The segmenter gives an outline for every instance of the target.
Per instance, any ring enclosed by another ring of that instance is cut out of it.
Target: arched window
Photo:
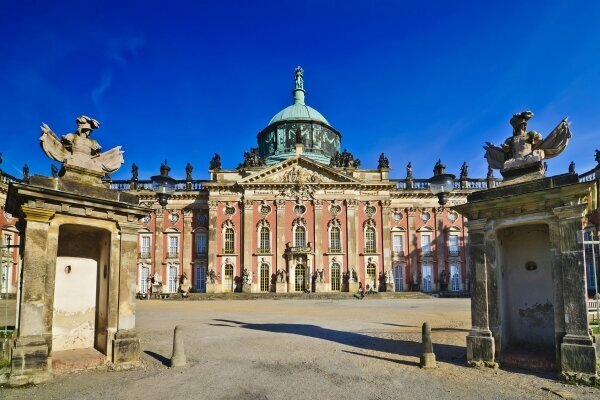
[[[267,253],[270,252],[270,231],[268,227],[262,227],[260,228],[259,241],[259,252],[263,253]]]
[[[331,290],[334,291],[340,291],[340,287],[341,269],[340,264],[334,262],[331,266]]]
[[[234,229],[232,228],[227,228],[225,229],[224,246],[223,253],[227,254],[231,254],[234,253]]]
[[[260,291],[263,292],[267,292],[269,291],[270,283],[270,272],[269,265],[265,263],[262,263],[260,269]]]
[[[295,246],[298,247],[305,247],[306,245],[306,231],[304,227],[302,226],[297,226],[295,232]]]
[[[335,226],[330,228],[330,252],[341,252],[341,235],[340,228]]]
[[[374,228],[372,227],[367,227],[365,231],[365,252],[368,253],[375,253],[376,251],[376,233]]]

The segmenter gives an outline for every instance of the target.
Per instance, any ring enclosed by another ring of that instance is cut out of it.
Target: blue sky
[[[59,135],[74,131],[76,116],[83,114],[98,119],[102,126],[93,134],[105,150],[120,144],[125,151],[125,164],[112,178],[127,179],[134,161],[140,168],[140,179],[157,173],[161,160],[168,159],[174,178],[184,178],[184,166],[189,160],[194,166],[194,178],[206,180],[209,160],[214,152],[220,153],[225,168],[233,168],[242,160],[244,151],[256,145],[256,134],[265,127],[272,116],[292,102],[293,71],[296,64],[305,68],[306,103],[320,111],[342,135],[342,146],[355,154],[366,168],[376,168],[378,155],[384,150],[393,169],[391,177],[404,177],[406,164],[412,160],[415,176],[430,177],[435,162],[440,156],[450,172],[458,173],[462,161],[468,161],[470,176],[484,176],[487,168],[482,147],[486,140],[499,144],[512,133],[508,121],[513,113],[528,109],[535,114],[528,127],[546,135],[567,115],[572,122],[573,138],[563,155],[548,161],[551,174],[566,172],[569,162],[574,159],[579,173],[595,166],[593,150],[600,147],[600,2],[556,1],[523,2],[413,1],[197,1],[60,2],[3,0],[0,20],[0,151],[5,156],[1,169],[20,177],[22,164],[28,163],[32,173],[50,175],[50,161],[39,148],[39,125],[44,121]]]

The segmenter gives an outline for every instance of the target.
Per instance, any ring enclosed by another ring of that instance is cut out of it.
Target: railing
[[[393,256],[398,257],[404,257],[405,255],[403,250],[399,251],[393,251],[392,254]]]
[[[458,257],[460,255],[460,251],[458,250],[449,250],[449,256],[452,257]]]
[[[291,246],[286,248],[286,252],[291,253],[307,253],[311,252],[311,247],[309,246]]]
[[[266,254],[271,253],[271,249],[269,248],[258,248],[257,251],[258,254]]]
[[[330,247],[329,249],[329,253],[341,253],[341,247]]]
[[[167,254],[167,258],[178,258],[179,256],[179,252],[173,252],[169,251]]]
[[[151,257],[151,253],[148,251],[143,251],[139,253],[139,258],[149,258]]]
[[[2,183],[7,185],[12,182],[20,182],[21,180],[3,171],[0,171],[0,183]]]
[[[222,254],[234,254],[234,249],[232,248],[226,248],[222,249]]]
[[[151,180],[138,180],[134,181],[128,180],[111,180],[109,183],[110,189],[119,191],[142,190],[154,190]],[[177,180],[175,183],[175,190],[178,191],[189,191],[187,190],[200,191],[205,190],[204,184],[205,180]]]
[[[431,257],[433,252],[429,251],[422,250],[421,255],[424,257]]]
[[[453,185],[455,189],[481,190],[496,187],[503,181],[499,178],[463,178],[465,179],[456,178]],[[395,183],[395,188],[398,190],[429,190],[429,179],[390,179],[390,181]]]
[[[365,254],[375,254],[377,251],[377,249],[375,248],[365,248],[364,251]]]
[[[597,180],[600,180],[600,164],[599,164],[591,170],[579,175],[578,178],[579,178],[579,182],[589,182]]]

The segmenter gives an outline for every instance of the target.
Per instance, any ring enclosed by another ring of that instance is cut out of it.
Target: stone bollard
[[[181,367],[186,365],[186,357],[184,353],[183,328],[179,325],[175,327],[174,332],[173,347],[173,351],[170,363],[170,367]]]
[[[429,369],[437,367],[435,353],[434,355],[431,337],[431,330],[428,323],[424,322],[422,328],[422,354],[420,358],[420,364],[421,368]]]

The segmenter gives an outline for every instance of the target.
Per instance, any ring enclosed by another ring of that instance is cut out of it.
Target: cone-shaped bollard
[[[172,367],[181,367],[186,365],[186,359],[184,351],[183,330],[182,326],[176,326],[174,330],[173,349],[170,365]]]
[[[421,368],[429,369],[430,368],[437,368],[435,353],[434,355],[431,337],[431,330],[428,323],[424,322],[422,328],[422,354],[420,358],[420,364]]]

